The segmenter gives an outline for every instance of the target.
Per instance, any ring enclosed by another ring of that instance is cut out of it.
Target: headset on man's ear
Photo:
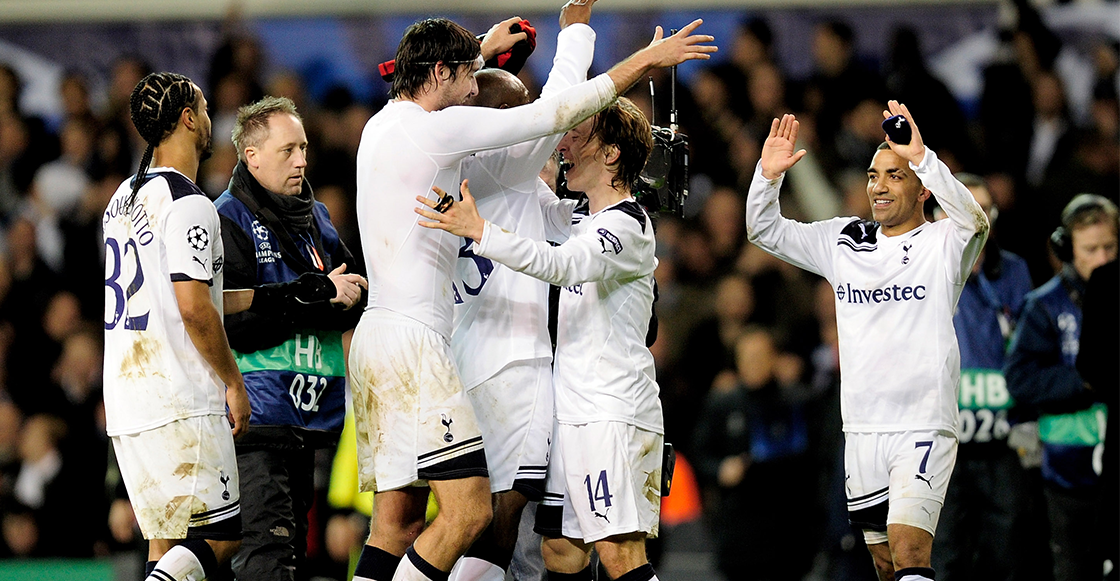
[[[1049,240],[1052,249],[1059,260],[1064,263],[1072,262],[1073,258],[1072,237],[1072,227],[1081,216],[1094,210],[1107,212],[1112,203],[1102,196],[1094,194],[1079,194],[1072,199],[1062,211],[1061,224],[1051,234]]]

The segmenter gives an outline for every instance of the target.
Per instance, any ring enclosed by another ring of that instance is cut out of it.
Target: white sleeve
[[[546,240],[558,243],[564,243],[570,235],[573,211],[578,204],[578,200],[569,199],[561,200],[547,185],[544,181],[538,178],[536,191],[541,208],[544,224]]]
[[[529,180],[538,174],[564,134],[557,133],[501,149],[483,151],[476,154],[472,164],[479,163],[487,175],[486,181],[494,184],[493,188],[488,185],[476,191],[472,187],[472,194],[476,197],[483,197]],[[586,24],[578,23],[561,30],[557,38],[557,47],[552,70],[541,94],[544,99],[585,81],[594,53],[595,32]]]
[[[654,270],[656,263],[652,256],[653,235],[642,233],[637,221],[619,212],[611,212],[619,216],[605,216],[596,220],[595,227],[554,247],[545,242],[534,241],[503,230],[487,222],[481,242],[475,245],[475,253],[501,263],[517,271],[558,286],[569,286],[593,281],[628,280],[649,274]]]
[[[557,45],[552,68],[541,93],[542,98],[548,96],[586,80],[587,72],[593,60],[596,36],[594,30],[586,24],[576,23],[561,30],[557,37]]]
[[[952,260],[947,263],[947,275],[952,282],[963,283],[971,273],[972,267],[985,243],[990,230],[990,224],[983,210],[967,188],[953,176],[951,170],[927,147],[921,164],[917,166],[911,163],[909,165],[925,187],[929,189],[953,225],[953,233],[947,241],[949,256],[955,257],[960,256],[960,260]]]
[[[164,218],[163,241],[171,280],[175,282],[194,280],[212,284],[212,245],[221,240],[218,214],[214,205],[208,198],[202,195],[188,195],[173,201]]]
[[[427,115],[420,130],[410,132],[410,138],[441,167],[449,167],[467,155],[479,151],[504,147],[545,136],[565,132],[610,104],[617,97],[614,83],[606,73],[526,105],[507,109],[454,106]]]
[[[833,281],[832,247],[845,221],[840,219],[808,223],[803,223],[781,217],[778,197],[784,174],[777,179],[769,180],[762,176],[761,163],[756,168],[748,193],[746,205],[746,226],[749,241],[765,251],[789,263]]]

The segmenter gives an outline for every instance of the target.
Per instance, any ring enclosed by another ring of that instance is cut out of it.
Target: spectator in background
[[[89,121],[95,121],[95,116],[90,102],[88,81],[82,73],[75,71],[68,71],[63,77],[60,85],[59,92],[63,108],[63,120],[81,119]]]
[[[58,156],[58,143],[54,136],[47,131],[44,121],[40,118],[26,115],[21,111],[19,101],[22,90],[22,82],[17,73],[10,65],[0,63],[0,124],[0,141],[12,141],[0,147],[0,163],[8,162],[5,179],[0,184],[0,208],[7,212],[6,220],[11,220],[20,200],[25,196],[36,172],[42,164]]]
[[[264,61],[263,51],[257,38],[242,29],[242,23],[237,15],[231,15],[224,24],[229,29],[222,43],[211,58],[208,82],[210,89],[216,95],[222,82],[230,78],[239,79],[244,85],[245,94],[238,106],[260,100],[264,95],[261,81],[262,77]]]
[[[39,254],[55,273],[61,273],[64,266],[64,240],[59,221],[74,213],[90,186],[91,180],[88,170],[93,163],[96,134],[94,123],[89,118],[71,118],[63,123],[60,135],[62,154],[59,158],[40,167],[32,184],[28,216],[36,222],[37,246]]]
[[[1060,78],[1054,71],[1042,70],[1036,75],[1031,84],[1034,115],[1026,165],[1026,178],[1029,185],[1037,188],[1045,182],[1047,176],[1067,162],[1072,151],[1073,129],[1066,101],[1064,88]]]
[[[784,78],[780,69],[773,63],[765,61],[753,66],[747,85],[747,98],[751,106],[752,112],[748,122],[748,130],[755,136],[761,136],[768,131],[768,120],[788,110],[786,103],[786,88]]]
[[[1017,402],[1035,406],[1039,413],[1039,431],[1043,446],[1042,471],[1053,553],[1055,581],[1077,581],[1100,578],[1103,564],[1093,549],[1096,538],[1094,524],[1100,507],[1099,466],[1093,458],[1102,442],[1105,406],[1093,402],[1093,394],[1075,367],[1082,321],[1081,303],[1086,282],[1095,268],[1117,258],[1117,237],[1120,221],[1116,205],[1101,196],[1083,194],[1074,198],[1062,212],[1062,226],[1054,232],[1051,242],[1063,265],[1062,271],[1047,283],[1029,294],[1011,345],[1004,372],[1010,392]]]
[[[939,121],[931,127],[925,127],[923,138],[941,153],[942,159],[951,166],[967,165],[975,160],[975,149],[968,134],[968,126],[959,105],[944,83],[928,71],[917,32],[912,28],[904,26],[896,29],[892,35],[885,71],[885,86],[892,99],[907,103],[912,112],[924,119],[935,119]],[[956,163],[949,161],[950,154]]]
[[[684,344],[681,359],[686,364],[677,372],[681,383],[674,385],[680,392],[666,390],[663,395],[667,400],[666,428],[667,438],[677,442],[686,442],[692,433],[700,411],[703,399],[711,388],[716,377],[720,372],[734,367],[735,342],[753,319],[755,311],[754,289],[749,278],[741,273],[732,273],[720,279],[716,285],[714,310],[712,315],[699,321],[692,327]]]
[[[35,246],[35,225],[28,220],[20,218],[10,227],[7,234],[9,269],[12,283],[0,307],[0,319],[10,323],[14,336],[6,359],[7,379],[6,388],[15,403],[26,413],[52,412],[40,387],[44,383],[58,353],[57,348],[45,335],[42,322],[50,301],[61,286],[59,277],[40,259]]]
[[[722,275],[732,271],[746,238],[742,216],[745,210],[744,198],[729,187],[719,187],[714,190],[705,201],[700,218],[708,239],[710,248],[715,264],[716,273]]]
[[[83,524],[77,526],[71,510],[75,497],[75,491],[71,487],[76,478],[83,475],[69,460],[65,460],[59,445],[67,433],[67,425],[55,415],[37,414],[27,418],[21,431],[18,449],[20,462],[9,498],[4,499],[10,513],[15,513],[19,528],[28,533],[34,530],[34,535],[24,539],[26,544],[18,548],[19,542],[8,534],[8,519],[5,518],[5,539],[14,553],[29,556],[93,557],[92,531],[84,519],[80,519]],[[90,480],[87,474],[83,480]]]
[[[1000,248],[990,237],[962,290],[954,317],[961,358],[961,385],[959,390],[958,459],[949,485],[937,535],[934,540],[933,565],[943,581],[979,579],[1011,581],[1027,571],[1021,566],[1029,561],[1030,553],[1024,549],[1038,544],[1025,533],[1038,534],[1026,522],[1026,511],[1031,505],[1025,475],[1016,452],[1006,445],[1010,427],[1008,413],[1014,404],[1008,392],[1003,374],[1006,348],[1032,284],[1025,260]],[[971,192],[995,228],[998,213],[981,177],[959,173],[956,177]]]
[[[695,431],[694,453],[699,474],[715,498],[707,506],[720,569],[729,581],[750,579],[759,581],[800,580],[808,569],[816,544],[805,541],[807,530],[813,530],[813,502],[805,502],[815,491],[808,455],[808,430],[801,404],[808,396],[808,388],[782,372],[783,366],[771,332],[760,326],[747,327],[735,342],[735,372],[726,371],[717,377],[704,403],[703,413]]]
[[[835,141],[843,115],[867,97],[882,102],[884,93],[882,81],[878,75],[864,67],[858,62],[853,31],[849,25],[840,21],[830,21],[819,24],[815,29],[812,42],[814,70],[808,81],[803,94],[803,107],[816,119],[816,127],[822,144],[828,147]]]

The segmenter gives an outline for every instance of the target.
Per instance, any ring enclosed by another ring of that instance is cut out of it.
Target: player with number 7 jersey
[[[867,192],[874,222],[853,217],[803,223],[781,217],[778,195],[785,173],[807,153],[795,148],[800,123],[791,114],[774,120],[749,190],[746,206],[746,226],[750,242],[778,258],[825,278],[834,288],[841,372],[841,412],[845,437],[845,481],[850,523],[862,529],[880,579],[933,580],[930,552],[957,451],[957,391],[960,373],[960,354],[952,319],[954,308],[990,228],[988,218],[970,193],[926,145],[906,106],[891,100],[883,116],[904,115],[913,131],[907,144],[888,140],[879,146],[867,170]],[[933,195],[949,218],[929,224],[923,214],[923,203]]]

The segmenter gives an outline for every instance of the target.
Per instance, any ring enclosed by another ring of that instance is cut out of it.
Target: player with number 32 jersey
[[[207,282],[215,308],[222,313],[222,273],[223,251],[218,215],[212,202],[190,179],[172,168],[151,168],[130,209],[125,206],[132,187],[131,180],[125,180],[113,196],[103,216],[106,260],[105,312],[105,378],[104,393],[108,436],[130,435],[188,417],[226,414],[225,386],[192,342],[182,322],[172,282],[190,280]]]

